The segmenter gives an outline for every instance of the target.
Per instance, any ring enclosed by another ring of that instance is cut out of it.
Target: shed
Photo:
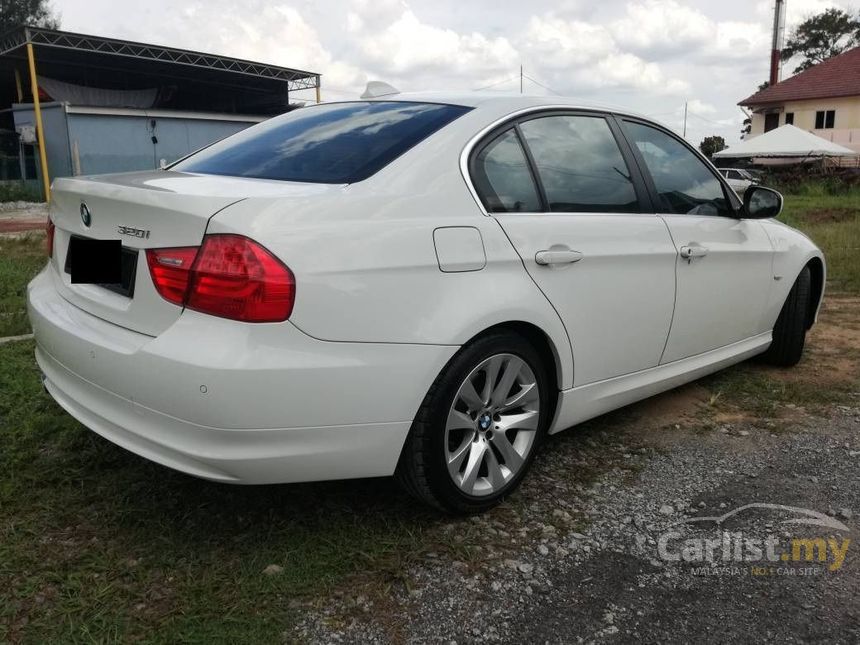
[[[320,77],[318,73],[252,61],[163,46],[26,26],[20,27],[0,36],[0,74],[7,81],[0,84],[0,178],[39,178],[46,196],[53,177],[156,168],[260,121],[297,106],[289,102],[291,91],[315,89],[319,101]]]

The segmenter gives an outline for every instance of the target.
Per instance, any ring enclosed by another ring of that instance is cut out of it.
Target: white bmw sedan
[[[29,286],[29,311],[45,386],[57,402],[85,426],[130,451],[174,469],[215,481],[252,484],[395,475],[412,495],[448,512],[475,512],[491,507],[520,484],[544,436],[756,355],[785,367],[797,363],[824,293],[825,265],[821,251],[804,235],[775,220],[783,204],[779,193],[753,186],[741,201],[711,164],[676,134],[640,116],[559,99],[418,94],[319,105],[287,113],[216,143],[161,171],[55,180],[49,227],[50,262]]]

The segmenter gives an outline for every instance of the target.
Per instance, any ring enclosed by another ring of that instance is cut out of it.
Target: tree
[[[707,137],[700,143],[699,147],[702,153],[710,159],[714,154],[727,148],[724,138],[720,136],[715,135]]]
[[[53,12],[48,0],[0,0],[0,33],[4,33],[9,30],[24,24],[55,29],[59,27],[59,19]]]
[[[860,13],[856,19],[844,10],[832,8],[808,18],[794,30],[781,53],[782,61],[787,61],[797,56],[802,56],[804,61],[793,71],[796,74],[860,44]]]

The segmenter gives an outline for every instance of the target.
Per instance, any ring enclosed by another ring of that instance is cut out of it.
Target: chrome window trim
[[[550,111],[591,112],[598,115],[627,117],[640,119],[642,118],[632,114],[561,104],[547,104],[538,106],[531,106],[517,110],[497,119],[483,128],[469,139],[461,152],[459,162],[461,174],[471,195],[483,215],[487,217],[511,215],[536,215],[549,216],[570,215],[588,215],[588,213],[576,212],[562,212],[526,211],[511,213],[491,213],[484,206],[472,181],[469,171],[469,159],[476,145],[491,132],[508,122],[512,122],[531,113]],[[642,216],[655,217],[656,213],[599,213],[600,215],[611,216],[615,215],[622,216]]]

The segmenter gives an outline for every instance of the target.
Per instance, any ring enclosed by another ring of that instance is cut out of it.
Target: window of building
[[[785,115],[785,124],[794,124],[794,113],[792,112],[787,112]]]
[[[815,129],[833,129],[835,126],[835,110],[829,110],[825,111],[816,111]]]
[[[768,132],[775,129],[779,127],[779,113],[771,113],[765,115],[764,131]]]

